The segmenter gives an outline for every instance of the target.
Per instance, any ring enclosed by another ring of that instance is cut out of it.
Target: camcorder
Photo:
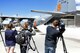
[[[31,32],[34,30],[32,29],[33,25],[34,19],[32,19],[28,21],[29,25],[28,30]]]
[[[65,23],[61,20],[60,19],[59,30],[61,33],[62,34],[65,30]]]

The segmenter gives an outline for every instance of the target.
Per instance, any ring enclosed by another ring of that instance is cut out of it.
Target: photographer
[[[53,18],[51,22],[52,23],[51,26],[48,26],[46,31],[45,44],[45,53],[55,53],[56,49],[57,42],[57,38],[61,35],[59,29],[59,25],[60,19],[56,18]]]
[[[26,53],[27,48],[28,38],[29,36],[29,40],[31,36],[36,34],[31,32],[34,31],[32,29],[28,29],[29,25],[28,20],[26,20],[22,22],[22,28],[21,32],[22,32],[24,37],[21,38],[23,38],[23,42],[24,43],[20,44],[20,49],[21,53]]]

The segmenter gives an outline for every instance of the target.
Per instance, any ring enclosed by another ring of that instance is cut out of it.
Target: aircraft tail
[[[60,15],[64,14],[64,16],[67,12],[68,13],[74,14],[76,11],[76,4],[75,0],[58,0],[56,7],[54,11],[55,12],[47,12],[36,10],[31,10],[31,12],[34,12],[47,14],[56,15],[56,14]]]
[[[76,4],[75,0],[58,0],[57,5],[55,11],[62,12],[72,12],[76,11]]]

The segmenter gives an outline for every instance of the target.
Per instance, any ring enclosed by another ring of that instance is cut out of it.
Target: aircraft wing
[[[7,18],[10,19],[14,19],[12,20],[17,19],[22,20],[23,19],[27,19],[32,21],[36,18],[32,18],[22,17],[17,17],[5,16],[0,16],[1,19],[4,20]]]
[[[31,18],[23,17],[17,17],[5,16],[1,16],[0,18],[2,19],[2,23],[5,24],[11,22],[15,23],[20,22],[23,20],[28,20],[32,22],[36,19],[35,18]]]
[[[57,11],[51,12],[47,12],[36,10],[31,10],[31,12],[34,12],[46,14],[57,15],[66,15],[66,13],[60,12],[55,12]]]

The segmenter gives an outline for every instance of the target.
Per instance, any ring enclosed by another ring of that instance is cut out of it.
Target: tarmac
[[[73,39],[71,34],[72,32],[66,31],[65,34],[63,34],[66,46],[68,53],[80,53],[80,39],[77,38],[80,38],[79,35],[76,39],[75,37],[76,35],[73,33],[75,35],[74,37],[73,35]],[[33,36],[34,39],[38,50],[39,52],[40,53],[44,53],[45,49],[44,51],[44,45],[45,41],[44,43],[45,39],[45,34],[41,33],[42,32],[37,32],[35,36]],[[64,53],[63,48],[62,42],[59,40],[57,45],[56,52],[57,53]],[[2,53],[6,53],[6,51],[2,41],[0,37],[0,52]],[[20,46],[17,44],[16,43],[15,49],[15,53],[20,53]],[[28,53],[37,53],[37,51],[35,51],[29,50]],[[32,40],[31,43],[31,44],[34,48]],[[4,33],[2,33],[3,35],[4,35]],[[70,30],[72,30],[71,28]],[[78,30],[79,30],[79,29],[78,28]],[[70,34],[70,35],[69,36],[69,34]],[[4,36],[3,36],[3,37],[4,37]]]

